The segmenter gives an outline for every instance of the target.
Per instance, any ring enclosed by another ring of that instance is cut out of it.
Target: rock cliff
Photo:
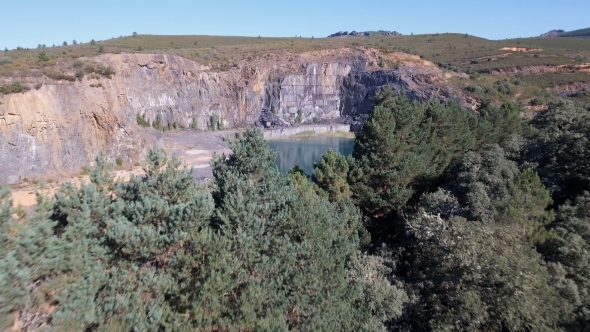
[[[271,112],[287,126],[295,124],[355,116],[369,111],[371,98],[379,87],[388,84],[416,99],[437,98],[443,99],[452,98],[466,104],[460,95],[447,88],[439,88],[435,83],[444,79],[443,73],[435,65],[416,56],[402,53],[383,54],[376,50],[363,48],[330,50],[286,55],[269,54],[237,65],[225,72],[213,72],[207,67],[193,61],[172,54],[105,54],[92,59],[97,62],[114,67],[116,74],[110,79],[85,79],[75,83],[50,80],[46,78],[41,88],[24,93],[0,96],[0,183],[12,183],[30,174],[58,170],[74,171],[91,162],[101,149],[112,161],[119,156],[128,161],[137,161],[148,148],[160,146],[160,132],[152,128],[141,128],[135,120],[138,113],[151,123],[160,118],[163,125],[171,124],[186,127],[196,124],[199,129],[206,130],[212,116],[217,117],[224,128],[247,127],[257,122],[262,111]]]

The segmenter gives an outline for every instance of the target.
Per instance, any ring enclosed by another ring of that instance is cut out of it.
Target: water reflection
[[[295,165],[299,165],[307,174],[313,174],[313,163],[318,162],[323,154],[329,149],[339,152],[345,156],[351,155],[354,144],[354,139],[349,138],[331,137],[313,137],[309,138],[299,138],[275,140],[267,141],[268,146],[275,150],[279,150],[276,163],[283,174],[287,173],[289,169]]]

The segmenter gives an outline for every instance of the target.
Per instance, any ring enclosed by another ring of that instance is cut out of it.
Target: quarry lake
[[[282,173],[285,175],[292,166],[297,165],[309,175],[313,174],[313,166],[314,162],[318,162],[324,153],[330,149],[340,153],[345,156],[351,155],[354,144],[354,138],[338,137],[314,136],[316,137],[296,138],[291,138],[272,140],[267,141],[268,146],[274,150],[278,150],[277,165]]]

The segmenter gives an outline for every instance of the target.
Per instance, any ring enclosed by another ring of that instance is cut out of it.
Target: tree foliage
[[[590,157],[590,115],[588,111],[576,103],[565,101],[549,104],[548,109],[537,116],[532,123],[538,129],[538,133],[530,142],[528,146],[528,152],[525,156],[528,161],[535,164],[538,171],[548,188],[554,192],[555,199],[558,204],[562,204],[567,200],[572,200],[590,188],[590,166],[587,161]]]
[[[113,180],[113,166],[99,156],[90,176],[91,182],[77,187],[71,184],[62,185],[53,199],[40,197],[39,204],[27,224],[21,224],[11,216],[10,200],[4,191],[0,197],[1,244],[3,255],[0,264],[4,269],[0,279],[2,287],[2,325],[6,327],[16,322],[26,329],[51,328],[58,330],[120,331],[183,330],[371,330],[400,315],[402,306],[407,298],[402,286],[384,285],[384,290],[394,297],[376,301],[370,306],[363,305],[363,294],[371,292],[367,277],[352,272],[364,268],[381,273],[381,284],[386,279],[383,260],[366,264],[358,259],[361,237],[364,233],[359,210],[346,199],[335,205],[330,203],[315,184],[308,182],[295,185],[291,178],[282,176],[274,164],[275,153],[267,147],[260,132],[249,131],[230,143],[233,154],[218,156],[214,162],[214,179],[212,191],[196,186],[191,171],[182,168],[179,160],[159,150],[151,151],[144,165],[145,177],[132,177],[128,183]]]
[[[451,102],[413,102],[387,88],[376,95],[374,110],[356,139],[352,157],[347,158],[330,150],[314,165],[316,174],[309,176],[295,166],[283,177],[275,165],[276,153],[268,148],[261,133],[252,129],[228,141],[233,153],[214,157],[212,182],[202,187],[195,184],[191,170],[184,169],[178,159],[158,150],[150,151],[144,164],[145,175],[122,182],[113,178],[113,166],[100,154],[90,174],[90,184],[63,184],[51,198],[40,194],[32,212],[13,208],[7,189],[0,192],[0,328],[19,330],[152,331],[289,331],[584,331],[590,329],[590,185],[586,160],[590,150],[587,111],[577,103],[554,103],[533,121],[536,133],[519,117],[519,108],[510,103],[485,103],[476,111],[466,110]],[[208,125],[217,128],[221,122],[215,117]],[[153,127],[164,127],[158,115]]]
[[[505,144],[512,135],[517,135],[523,130],[517,107],[509,103],[505,103],[499,108],[491,107],[481,108],[479,117],[454,103],[442,103],[432,100],[424,103],[412,102],[404,95],[396,96],[391,89],[384,89],[375,96],[375,105],[370,118],[356,138],[349,178],[355,201],[366,213],[377,216],[400,210],[415,195],[435,185],[440,177],[447,171],[454,160],[468,151],[481,149],[487,144]]]

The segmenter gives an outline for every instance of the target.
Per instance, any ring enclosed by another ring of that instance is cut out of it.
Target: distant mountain
[[[328,38],[342,37],[357,36],[370,36],[374,35],[381,36],[397,36],[402,35],[402,34],[396,31],[392,31],[380,30],[378,31],[370,31],[360,32],[352,31],[350,32],[346,31],[342,31],[329,35]]]
[[[566,31],[560,29],[552,30],[548,32],[541,35],[539,36],[542,37],[573,37],[586,38],[590,38],[590,28],[586,28],[584,29],[580,29],[566,32]]]

